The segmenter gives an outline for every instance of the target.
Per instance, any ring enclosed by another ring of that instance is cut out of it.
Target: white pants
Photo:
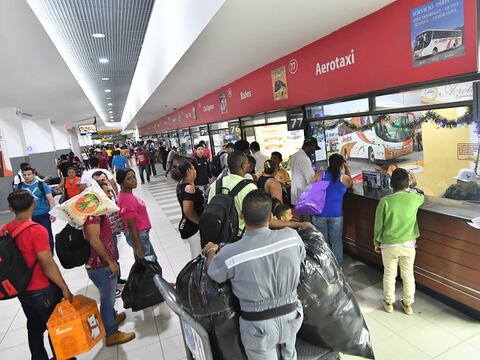
[[[414,263],[416,252],[415,248],[405,247],[390,247],[388,248],[382,248],[381,252],[382,256],[382,261],[384,266],[383,285],[385,302],[392,304],[395,302],[395,283],[398,267],[400,267],[400,273],[403,284],[403,301],[405,305],[411,305],[414,301],[415,288],[414,269]]]
[[[193,259],[197,257],[197,256],[201,254],[201,243],[199,231],[198,230],[195,234],[188,238],[183,240],[188,241],[189,245],[191,254],[191,259]]]

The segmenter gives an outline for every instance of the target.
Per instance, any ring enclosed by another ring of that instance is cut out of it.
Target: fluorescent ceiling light
[[[110,97],[106,97],[106,100],[111,100],[111,98]]]
[[[107,63],[110,61],[106,58],[100,58],[99,61],[101,63]]]
[[[106,104],[109,106],[110,106],[114,105],[111,103]]]
[[[110,114],[113,114],[113,111],[109,111]]]
[[[107,77],[105,77],[100,79],[103,81],[107,81],[110,79]]]
[[[111,91],[111,89],[106,89],[104,90],[106,93],[110,93]]]
[[[105,34],[103,33],[94,33],[93,32],[92,37],[97,38],[104,38],[105,36]]]

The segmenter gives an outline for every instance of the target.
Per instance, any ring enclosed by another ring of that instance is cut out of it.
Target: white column
[[[13,175],[10,159],[15,158],[24,157],[26,154],[26,148],[22,124],[22,120],[16,113],[16,108],[12,107],[10,108],[4,108],[0,109],[0,150],[2,152],[4,172],[5,176]]]
[[[51,131],[53,139],[54,148],[57,150],[70,149],[72,149],[72,145],[70,137],[70,133],[66,130],[65,125],[51,124]]]

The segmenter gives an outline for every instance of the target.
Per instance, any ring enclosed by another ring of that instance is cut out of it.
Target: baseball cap
[[[453,178],[464,182],[473,182],[477,179],[477,175],[476,174],[473,170],[469,169],[460,169],[456,177]]]
[[[317,139],[312,137],[308,138],[307,137],[304,141],[303,146],[315,145],[315,150],[320,150],[320,147],[318,145]]]

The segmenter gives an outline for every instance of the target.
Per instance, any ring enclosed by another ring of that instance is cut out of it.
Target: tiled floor
[[[406,316],[397,306],[393,314],[386,314],[382,308],[382,296],[381,273],[349,257],[344,267],[356,294],[370,331],[377,360],[421,360],[425,359],[458,360],[480,359],[480,323],[452,309],[440,302],[418,291],[414,305],[415,315]],[[121,326],[122,330],[135,331],[137,338],[132,342],[107,349],[100,344],[89,352],[77,358],[83,360],[90,359],[103,360],[146,359],[169,360],[184,359],[186,355],[183,346],[179,321],[166,305],[165,304],[134,313],[127,309],[127,321]],[[181,215],[175,195],[175,182],[162,176],[152,180],[151,184],[140,186],[136,193],[147,202],[149,212],[153,225],[151,237],[166,279],[173,283],[178,273],[189,259],[189,251],[176,230]],[[26,322],[18,300],[0,301],[0,359],[29,359],[29,354],[26,332]],[[98,300],[98,292],[89,280],[83,267],[63,272],[64,276],[72,291],[78,294],[83,294]],[[119,242],[120,252],[120,260],[123,277],[127,277],[129,269],[134,261],[131,249],[123,239]],[[117,301],[117,309],[122,311],[122,300]],[[57,222],[54,227],[58,231],[64,225]],[[348,355],[342,355],[342,359],[358,359]]]

